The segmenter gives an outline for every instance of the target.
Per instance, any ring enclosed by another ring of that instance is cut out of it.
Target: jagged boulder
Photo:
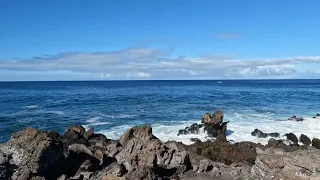
[[[258,129],[256,129],[250,134],[253,136],[255,136],[261,138],[265,138],[269,137],[278,138],[280,137],[280,134],[275,132],[273,133],[265,133]]]
[[[309,137],[303,134],[302,133],[299,139],[301,143],[302,141],[303,144],[308,146],[311,145],[312,142],[311,141]]]
[[[215,113],[212,114],[208,113],[204,114],[202,118],[202,122],[204,125],[204,129],[207,133],[209,137],[216,137],[221,141],[226,141],[226,137],[227,123],[229,122],[223,122],[223,119],[224,115],[222,111],[218,110],[216,110]]]
[[[218,125],[222,123],[223,121],[223,119],[224,115],[222,111],[218,110],[216,110],[214,114],[207,113],[202,116],[202,123],[207,124],[211,124]]]
[[[293,121],[298,121],[296,122],[304,121],[304,118],[295,116],[291,116],[293,117],[288,118],[288,120]]]
[[[285,136],[286,136],[288,141],[289,141],[290,144],[294,144],[297,145],[298,143],[298,139],[296,135],[292,133],[286,133]]]
[[[216,110],[213,114],[207,113],[202,116],[202,119],[201,124],[194,123],[189,127],[187,127],[178,131],[178,135],[197,134],[201,133],[200,132],[200,128],[204,128],[204,131],[207,133],[208,137],[213,137],[217,139],[219,141],[226,141],[227,123],[229,122],[223,122],[224,115],[222,111],[218,110]]]
[[[187,127],[184,129],[179,130],[178,132],[178,136],[180,135],[195,134],[199,134],[200,132],[200,128],[204,127],[202,126],[204,125],[200,124],[195,123],[193,124],[189,127]]]
[[[182,172],[188,170],[190,166],[188,153],[172,146],[167,145],[163,143],[158,139],[152,135],[152,128],[149,126],[139,126],[131,129],[126,132],[120,139],[120,143],[122,144],[123,148],[115,157],[118,163],[122,163],[130,173],[135,171],[141,167],[147,167],[153,169],[157,171],[166,172],[169,174],[170,169],[175,169],[174,173],[177,171]],[[164,166],[166,168],[160,168]]]
[[[312,141],[312,146],[318,149],[320,149],[320,139],[316,138],[313,138]]]
[[[64,147],[67,147],[72,144],[81,144],[86,145],[87,143],[87,141],[83,136],[86,131],[85,131],[84,127],[77,125],[73,126],[70,126],[64,133],[61,139],[62,142]]]
[[[0,152],[6,155],[9,159],[9,166],[14,167],[12,174],[12,179],[23,178],[31,178],[32,176],[55,177],[58,175],[61,170],[59,166],[62,162],[64,158],[63,153],[63,148],[62,144],[59,140],[59,134],[51,131],[46,132],[42,132],[30,127],[18,132],[14,134],[8,142],[0,146]]]

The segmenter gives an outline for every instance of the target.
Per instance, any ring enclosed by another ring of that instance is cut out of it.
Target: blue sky
[[[130,79],[245,79],[300,78],[320,78],[320,10],[320,1],[314,0],[270,0],[266,1],[254,0],[204,0],[200,1],[192,0],[144,0],[130,1],[118,0],[114,1],[108,0],[85,1],[81,0],[57,0],[53,1],[33,0],[28,1],[14,0],[1,0],[0,5],[0,81],[21,80],[97,80]]]

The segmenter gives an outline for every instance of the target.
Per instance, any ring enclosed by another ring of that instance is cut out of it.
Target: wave
[[[86,120],[85,122],[89,124],[83,125],[85,129],[90,129],[88,128],[93,127],[100,126],[110,124],[109,122],[103,121],[98,121],[103,118],[99,116],[97,117],[93,117]]]
[[[230,120],[230,123],[228,123],[228,128],[227,139],[233,142],[248,141],[254,142],[256,143],[267,144],[270,138],[259,138],[251,135],[252,131],[257,128],[264,132],[268,133],[272,132],[276,132],[280,133],[280,139],[285,139],[284,134],[292,132],[299,138],[301,134],[306,134],[309,138],[320,137],[320,132],[318,127],[320,127],[320,117],[316,118],[305,118],[305,121],[301,122],[289,121],[288,120],[284,121],[275,120],[271,113],[268,119],[268,116],[261,115],[260,122],[255,121],[251,121],[251,119],[233,119],[227,116],[225,120]],[[165,142],[171,140],[179,141],[185,144],[192,144],[189,138],[197,138],[203,141],[210,139],[202,128],[197,136],[193,134],[187,135],[177,135],[179,130],[189,126],[194,123],[200,123],[200,120],[190,120],[188,121],[180,121],[177,125],[176,120],[174,123],[169,121],[161,123],[156,123],[152,125],[153,134],[161,140]],[[120,126],[116,126],[108,130],[103,130],[98,132],[106,135],[108,138],[119,139],[120,136],[130,128],[135,125],[122,125]],[[240,117],[245,115],[239,115]]]
[[[121,119],[124,119],[136,117],[136,115],[126,114],[120,114],[115,117],[117,117]]]
[[[60,115],[64,115],[66,114],[62,111],[47,111],[46,113]]]
[[[27,105],[29,106],[24,106],[23,109],[36,109],[40,107],[39,105]]]
[[[123,119],[127,119],[136,117],[138,115],[128,114],[123,114],[113,115],[109,115],[101,114],[101,116],[114,119],[116,118]]]
[[[122,125],[120,126],[116,126],[111,128],[107,130],[101,130],[96,132],[99,133],[104,134],[107,138],[112,139],[119,139],[122,134],[123,134],[129,129],[135,126],[133,125]]]

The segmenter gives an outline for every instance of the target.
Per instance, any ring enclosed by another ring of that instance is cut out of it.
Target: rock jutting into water
[[[256,129],[250,134],[253,136],[255,136],[261,138],[265,138],[269,137],[278,138],[280,137],[280,134],[275,132],[273,133],[265,133],[258,129]]]
[[[302,133],[299,139],[299,141],[305,145],[309,146],[310,145],[312,144],[312,140],[311,142],[310,138],[303,134]]]
[[[291,116],[293,117],[288,118],[288,120],[300,122],[298,121],[304,121],[304,118],[295,116]]]
[[[223,122],[224,115],[222,111],[218,110],[216,110],[213,114],[207,113],[202,116],[202,119],[201,124],[196,124],[198,123],[193,124],[189,127],[184,128],[186,129],[179,130],[178,135],[197,134],[199,134],[200,130],[200,128],[204,127],[204,131],[207,133],[208,137],[213,137],[220,141],[226,141],[227,122]]]
[[[195,144],[187,145],[173,141],[163,142],[153,135],[151,127],[146,125],[131,128],[121,136],[119,140],[111,140],[101,134],[95,134],[93,129],[86,130],[81,126],[70,126],[62,136],[56,132],[48,131],[44,132],[30,127],[14,133],[9,141],[0,145],[0,180],[49,180],[53,179],[66,180],[109,180],[113,179],[122,180],[149,180],[174,179],[186,180],[199,179],[203,180],[216,179],[226,180],[239,179],[255,180],[260,179],[320,179],[320,149],[320,140],[315,138],[312,141],[312,146],[286,145],[280,140],[270,139],[266,146],[250,142],[240,142],[232,144],[230,142],[217,140],[204,142],[194,139]],[[212,116],[219,119],[215,124],[221,125],[223,114]],[[300,136],[300,142],[309,143],[305,136]],[[292,136],[288,134],[288,138]]]

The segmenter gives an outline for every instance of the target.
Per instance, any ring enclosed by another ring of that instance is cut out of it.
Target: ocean
[[[266,132],[278,132],[282,135],[291,131],[298,136],[303,133],[311,137],[320,137],[320,117],[313,118],[320,110],[320,80],[202,80],[194,80],[190,81],[77,81],[69,82],[65,81],[49,82],[0,82],[0,142],[8,141],[12,133],[29,126],[44,130],[53,130],[62,133],[68,126],[76,124],[82,125],[86,128],[95,127],[95,132],[105,134],[108,138],[116,139],[132,126],[147,124],[152,126],[154,135],[163,141],[175,140],[190,144],[190,138],[194,137],[205,140],[207,135],[202,132],[198,135],[187,135],[177,136],[178,130],[195,123],[199,123],[203,114],[207,112],[212,112],[220,108],[225,114],[224,121],[229,121],[227,139],[235,142],[242,141],[260,142],[264,144],[269,140],[253,137],[250,133],[256,128]],[[305,117],[306,121],[296,122],[286,120],[293,115]]]

